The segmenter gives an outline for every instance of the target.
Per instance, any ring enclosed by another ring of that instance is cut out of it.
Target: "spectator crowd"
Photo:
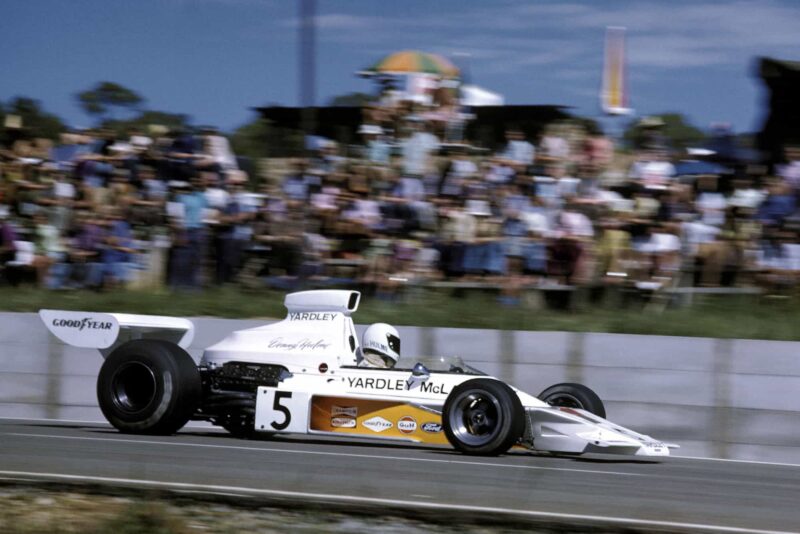
[[[312,286],[354,285],[389,297],[408,285],[469,284],[498,288],[504,303],[515,304],[526,287],[620,286],[648,292],[680,286],[747,286],[794,289],[800,275],[800,241],[797,200],[800,193],[800,148],[787,147],[786,162],[767,174],[766,167],[751,164],[700,172],[692,170],[655,135],[635,151],[622,153],[599,130],[572,122],[549,125],[536,140],[508,124],[505,146],[493,152],[452,140],[452,115],[438,110],[402,109],[375,103],[364,106],[359,146],[341,146],[328,139],[312,138],[308,157],[270,162],[270,172],[251,177],[243,171],[226,138],[211,128],[198,131],[128,131],[124,136],[102,130],[66,133],[55,146],[42,140],[20,140],[0,148],[0,277],[9,283],[31,282],[50,289],[141,287],[199,288],[214,284],[240,283],[289,289]]]

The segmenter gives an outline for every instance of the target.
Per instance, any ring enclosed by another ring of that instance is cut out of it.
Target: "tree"
[[[688,122],[682,114],[676,113],[666,113],[649,117],[647,119],[631,123],[624,133],[624,139],[634,147],[641,147],[646,143],[647,139],[652,137],[654,130],[674,149],[681,149],[701,143],[706,139],[705,133]]]
[[[45,111],[39,101],[26,97],[15,97],[4,105],[0,107],[0,114],[5,121],[5,115],[17,115],[21,117],[23,138],[44,138],[56,140],[62,132],[66,131],[67,127],[59,117],[51,113]],[[4,127],[0,132],[5,132]]]
[[[110,120],[105,122],[104,126],[114,131],[120,135],[124,135],[130,130],[135,128],[146,132],[150,126],[157,125],[162,126],[169,130],[184,130],[190,128],[190,123],[189,116],[182,114],[177,114],[159,111],[149,110],[145,110],[138,115],[130,119],[124,120]]]
[[[113,82],[104,81],[97,84],[94,88],[81,92],[76,95],[80,105],[87,114],[98,119],[101,124],[113,118],[115,110],[126,110],[137,109],[145,101],[141,96],[132,90]]]
[[[258,117],[253,120],[237,128],[232,134],[230,138],[233,151],[238,155],[254,159],[261,158],[269,156],[269,145],[270,137],[272,133],[268,121],[260,117]]]
[[[337,96],[329,100],[329,106],[336,107],[360,107],[369,102],[375,99],[373,96],[366,93],[358,92],[355,92]]]

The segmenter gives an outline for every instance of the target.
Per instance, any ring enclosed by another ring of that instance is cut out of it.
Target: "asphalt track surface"
[[[385,443],[324,438],[286,437],[263,440],[238,440],[211,428],[187,428],[172,437],[124,435],[104,424],[51,422],[0,419],[0,479],[45,479],[70,482],[77,481],[234,495],[260,495],[264,498],[433,510],[449,515],[460,511],[500,517],[549,518],[563,524],[603,524],[640,530],[741,532],[745,531],[800,532],[800,465],[739,462],[674,457],[653,459],[595,455],[573,458],[514,453],[499,457],[469,457],[444,448],[425,448]]]

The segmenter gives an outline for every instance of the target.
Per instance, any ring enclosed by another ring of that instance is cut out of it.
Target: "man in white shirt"
[[[509,128],[506,132],[506,137],[507,143],[504,150],[498,155],[504,160],[506,164],[513,167],[519,171],[532,164],[535,157],[535,150],[532,144],[526,140],[522,131],[516,128]]]
[[[429,171],[431,167],[431,159],[432,155],[439,147],[439,141],[437,137],[428,131],[426,126],[419,118],[413,117],[408,120],[413,132],[402,142],[403,171],[405,175],[424,177]]]

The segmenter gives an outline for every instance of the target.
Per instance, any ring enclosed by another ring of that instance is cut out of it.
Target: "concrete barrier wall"
[[[556,382],[582,382],[595,389],[606,404],[609,419],[660,439],[683,445],[677,454],[800,463],[800,343],[767,341],[582,333],[504,331],[467,329],[400,327],[404,355],[426,354],[459,355],[470,364],[535,395]],[[0,417],[15,417],[103,421],[95,396],[95,382],[103,358],[96,351],[65,346],[49,334],[35,314],[0,313]],[[203,348],[221,339],[232,330],[260,325],[264,322],[195,317],[196,337],[190,352],[198,360]]]

